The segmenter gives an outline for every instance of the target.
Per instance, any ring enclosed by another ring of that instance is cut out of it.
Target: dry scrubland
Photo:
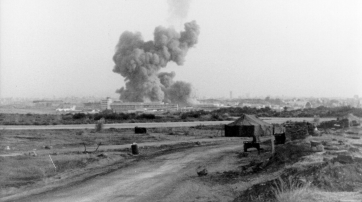
[[[273,156],[270,151],[270,140],[264,141],[262,145],[264,149],[260,155],[252,148],[249,152],[235,151],[227,158],[233,158],[236,169],[213,172],[211,166],[207,175],[192,180],[200,185],[223,190],[230,189],[235,201],[271,201],[275,202],[330,201],[362,201],[362,143],[361,139],[362,131],[360,127],[322,131],[318,134],[308,133],[316,136],[305,136],[302,124],[296,124],[294,129],[290,130],[293,140],[283,145],[276,145],[276,152]],[[89,173],[100,173],[109,172],[135,160],[140,161],[144,158],[151,159],[155,155],[169,153],[178,148],[188,149],[197,145],[195,141],[199,138],[217,139],[224,134],[220,132],[220,126],[199,126],[188,128],[159,128],[149,129],[147,134],[136,134],[130,129],[110,129],[99,132],[92,130],[14,131],[0,130],[1,137],[0,148],[10,146],[12,151],[1,150],[2,154],[17,153],[21,156],[5,157],[0,157],[1,164],[0,175],[1,196],[7,196],[36,187],[49,186],[55,183]],[[140,149],[141,155],[136,157],[130,154],[129,144],[133,142],[140,143],[144,142],[152,144],[156,142],[164,145],[145,146]],[[177,144],[170,145],[165,143],[174,140],[182,141]],[[55,169],[49,158],[50,153],[57,168]],[[97,152],[93,152],[100,141],[102,143]],[[87,145],[87,151],[92,153],[84,153],[83,143]],[[33,156],[34,148],[37,155]]]
[[[239,117],[243,114],[254,114],[259,117],[286,118],[290,119],[297,118],[302,118],[318,116],[322,118],[341,117],[351,113],[362,118],[362,109],[350,107],[335,107],[337,108],[320,107],[308,109],[286,110],[279,112],[275,111],[268,107],[258,109],[247,107],[233,107],[223,108],[209,112],[203,110],[187,112],[168,112],[160,114],[115,113],[108,111],[101,112],[96,114],[76,113],[58,114],[54,114],[54,111],[46,110],[39,112],[35,110],[18,109],[14,111],[16,109],[8,109],[0,107],[0,125],[49,125],[72,124],[94,124],[100,119],[104,118],[107,123],[118,123],[151,122],[174,122],[211,121],[233,120],[233,117]]]
[[[5,114],[0,113],[0,125],[49,125],[84,124],[94,124],[101,119],[105,119],[105,123],[129,123],[164,122],[175,122],[212,121],[233,120],[230,116],[226,115],[220,115],[215,113],[202,111],[188,112],[182,113],[180,112],[160,114],[149,114],[127,113],[116,113],[105,111],[100,113],[94,114],[77,113],[57,114],[38,114],[28,113],[24,114],[4,113]]]
[[[36,114],[56,114],[56,111],[53,109],[35,108],[17,108],[10,106],[0,106],[0,113],[3,114],[25,114],[29,113]]]
[[[251,179],[250,181],[258,175],[264,175],[269,176],[279,172],[272,180],[266,180],[256,183],[241,193],[234,201],[255,201],[299,202],[320,201],[324,202],[331,201],[337,202],[350,201],[362,201],[362,143],[360,137],[362,134],[361,128],[352,128],[347,130],[340,130],[334,131],[318,136],[309,136],[304,139],[297,139],[286,144],[277,146],[275,155],[260,156],[249,159],[250,163],[241,167],[239,172],[234,171],[230,173],[236,178],[244,179]],[[323,145],[323,151],[319,151],[314,148],[317,145]],[[241,158],[250,158],[242,155]]]
[[[196,144],[191,141],[197,138],[211,138],[221,136],[220,126],[206,127],[201,126],[190,128],[154,128],[148,129],[148,133],[144,134],[134,134],[134,129],[107,129],[97,132],[94,130],[36,130],[22,131],[0,130],[0,155],[17,155],[15,156],[0,156],[0,196],[5,196],[16,193],[31,186],[36,187],[43,186],[64,179],[74,176],[98,167],[102,167],[119,162],[126,162],[135,158],[130,153],[130,144],[134,142],[139,143],[166,142],[175,141],[184,141],[179,144],[170,146],[166,145],[157,146],[141,147],[140,150],[142,155],[150,155],[161,150],[191,146]],[[50,155],[55,165],[53,165],[49,156]],[[11,150],[5,150],[8,145]],[[96,152],[99,143],[101,144]]]

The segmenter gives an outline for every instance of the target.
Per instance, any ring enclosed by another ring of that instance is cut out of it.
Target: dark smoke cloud
[[[188,104],[192,104],[195,102],[193,98],[191,98],[192,92],[192,87],[190,83],[187,83],[182,81],[178,81],[174,82],[173,79],[175,76],[175,72],[169,72],[171,73],[166,72],[162,72],[158,74],[158,76],[162,85],[162,89],[165,93],[165,96],[164,101],[168,103],[174,103],[182,105]]]
[[[161,83],[165,89],[169,88],[174,82],[173,83],[173,79],[175,76],[175,72],[169,72],[171,73],[166,72],[162,72],[158,74],[158,76],[160,80]]]
[[[188,50],[198,42],[199,27],[195,21],[185,23],[185,30],[180,33],[176,32],[173,28],[165,28],[161,26],[157,27],[154,32],[154,41],[144,42],[140,33],[124,32],[121,36],[117,45],[115,54],[113,57],[115,64],[113,71],[122,75],[125,79],[126,86],[116,91],[120,94],[120,99],[124,101],[137,102],[164,101],[165,96],[169,91],[173,84],[174,72],[168,73],[159,73],[160,69],[166,66],[168,62],[172,61],[179,65],[183,65]],[[185,89],[185,97],[190,95]],[[167,98],[174,97],[166,95]]]
[[[192,92],[192,88],[190,83],[188,83],[181,81],[177,81],[167,89],[167,98],[170,102],[180,104],[182,105],[186,103],[191,103],[191,99],[190,97]]]

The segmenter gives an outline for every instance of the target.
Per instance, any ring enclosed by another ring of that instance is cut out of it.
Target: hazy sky
[[[172,25],[178,30],[184,29],[181,23],[196,20],[200,27],[199,43],[189,51],[183,67],[172,63],[162,71],[176,71],[175,80],[191,82],[199,97],[228,97],[231,90],[234,98],[248,93],[252,96],[283,95],[287,96],[342,97],[362,96],[362,1],[306,0],[295,1],[217,0],[195,0],[191,1],[187,17],[182,21],[170,20],[169,8],[166,0],[0,0],[0,97],[26,97],[105,96],[118,97],[115,91],[124,85],[124,79],[118,74],[112,72],[114,65],[112,58],[121,33],[127,30],[141,32],[145,40],[152,40],[154,28],[159,25],[168,26]]]

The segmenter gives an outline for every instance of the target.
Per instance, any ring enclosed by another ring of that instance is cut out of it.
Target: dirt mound
[[[197,168],[196,171],[199,177],[200,176],[201,177],[202,176],[206,176],[208,173],[208,171],[205,167],[201,166]]]
[[[268,169],[276,168],[280,168],[280,166],[287,164],[292,164],[298,161],[302,157],[310,154],[313,153],[311,150],[310,142],[302,141],[297,141],[299,142],[295,142],[284,145],[279,145],[276,147],[275,152],[273,155],[267,153],[260,155],[255,159],[250,159],[250,163],[247,165],[241,167],[243,171],[246,171],[251,169],[254,173],[261,170]],[[241,158],[244,155],[240,155]]]
[[[324,162],[316,163],[308,165],[301,167],[295,167],[287,169],[285,171],[281,176],[282,179],[292,178],[293,181],[297,181],[301,183],[305,183],[309,182],[312,185],[323,190],[330,191],[355,191],[355,189],[362,186],[362,164],[357,162],[346,164],[342,164],[338,162],[328,161],[330,162]]]
[[[298,161],[303,157],[311,153],[310,148],[301,143],[297,144],[280,145],[276,149],[275,154],[268,159],[266,163],[265,162],[258,167],[259,163],[254,166],[252,162],[247,166],[249,170],[253,173],[261,171],[266,170],[274,171],[282,168],[287,164],[292,164]],[[280,183],[275,180],[271,180],[266,182],[254,185],[240,194],[234,201],[235,202],[247,201],[264,202],[275,201],[275,195],[276,183]],[[283,173],[281,177],[281,181],[293,182],[286,185],[288,186],[292,184],[303,184],[307,181],[300,179],[299,175],[303,170],[286,169]],[[304,174],[306,175],[312,173],[310,169],[306,169]],[[314,173],[316,173],[320,168],[312,166],[315,170]],[[259,168],[260,169],[254,169],[254,167]]]
[[[270,161],[268,165],[275,164],[279,164],[294,163],[298,161],[302,157],[308,155],[312,153],[311,148],[310,142],[304,141],[299,141],[301,142],[292,143],[284,145],[279,145],[281,146],[276,147],[275,153],[269,161]]]
[[[307,122],[288,122],[285,124],[284,125],[286,129],[286,139],[289,140],[304,139],[309,135],[313,135],[314,133],[314,129],[315,129],[314,125],[311,124]]]
[[[343,119],[339,120],[335,120],[327,121],[320,123],[321,124],[317,127],[320,128],[327,129],[332,128],[336,128],[338,129],[348,127],[349,122],[348,119]]]
[[[353,151],[346,150],[344,153],[339,152],[334,158],[324,158],[324,161],[298,163],[285,169],[281,175],[279,180],[272,180],[259,184],[255,185],[241,193],[241,195],[233,201],[274,201],[276,188],[280,185],[281,182],[286,182],[286,189],[292,185],[302,186],[308,184],[321,190],[330,191],[355,191],[362,187],[362,159],[352,155]],[[262,170],[274,168],[280,169],[286,165],[292,165],[308,155],[313,153],[311,149],[311,142],[307,140],[296,140],[287,144],[277,146],[275,154],[269,158],[267,163],[262,164]],[[248,169],[255,172],[255,169],[249,169],[253,165],[251,164],[246,168]]]
[[[325,190],[332,191],[355,191],[356,188],[362,186],[362,163],[346,164],[341,164],[337,162],[333,164],[330,163],[319,171],[317,175],[314,176],[313,183],[314,185]]]
[[[299,167],[294,167],[286,169],[280,177],[280,180],[273,180],[260,184],[255,185],[242,193],[233,201],[275,201],[275,195],[274,195],[277,185],[280,186],[280,182],[287,182],[285,188],[288,189],[288,186],[294,185],[302,186],[308,183],[322,190],[331,191],[355,191],[362,186],[362,163],[341,164],[338,162],[333,163],[331,162],[321,162]]]
[[[252,187],[243,192],[243,193],[233,200],[233,202],[242,202],[246,201],[261,202],[274,202],[275,200],[274,192],[272,186],[273,188],[274,184],[272,181],[268,181],[268,182],[260,184],[255,185]]]
[[[211,174],[210,176],[214,182],[215,181],[221,184],[237,182],[241,180],[247,182],[259,175],[265,173],[272,173],[284,168],[285,164],[292,164],[296,162],[301,158],[312,153],[310,148],[310,142],[307,147],[301,140],[296,143],[284,145],[278,145],[274,155],[268,152],[262,153],[259,155],[255,152],[241,153],[237,156],[242,160],[240,161],[245,163],[236,170],[225,171],[221,173]],[[259,192],[265,192],[259,190],[264,190],[264,185],[260,185],[260,189],[251,191],[257,191],[253,194],[258,197]],[[246,195],[254,195],[249,193]],[[250,197],[247,201],[252,199]]]

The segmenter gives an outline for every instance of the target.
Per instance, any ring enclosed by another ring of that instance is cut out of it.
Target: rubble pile
[[[319,175],[316,175],[313,181],[314,185],[329,191],[355,191],[355,187],[359,187],[362,186],[362,172],[361,163],[354,163],[354,160],[351,158],[341,157],[337,157],[340,158],[333,163],[331,162],[325,167],[319,171]]]
[[[241,193],[235,201],[274,201],[276,185],[279,183],[288,186],[292,185],[302,186],[308,184],[322,190],[336,192],[347,192],[358,191],[362,185],[362,159],[360,151],[361,144],[350,144],[346,139],[340,138],[323,139],[308,137],[305,139],[298,139],[276,147],[275,155],[270,158],[267,163],[254,163],[244,167],[247,172],[252,173],[256,171],[258,166],[262,169],[269,169],[278,165],[283,165],[287,164],[292,165],[285,168],[279,178],[255,185]],[[297,126],[304,127],[300,125],[294,125],[293,128],[298,130]],[[315,152],[321,152],[315,155],[308,155]]]
[[[287,140],[305,139],[307,136],[315,134],[314,133],[315,126],[307,122],[290,122],[290,121],[283,125],[286,129],[286,136]]]
[[[335,129],[339,129],[348,127],[349,123],[348,119],[343,119],[339,120],[334,120],[322,122],[318,125],[318,128],[329,129],[333,128]]]
[[[313,152],[312,149],[310,141],[306,140],[301,140],[303,141],[298,141],[290,142],[287,144],[278,146],[276,149],[275,154],[271,157],[270,161],[272,161],[269,163],[278,164],[294,163],[296,162],[303,156],[309,155]]]
[[[315,163],[300,167],[291,167],[284,170],[282,175],[277,179],[258,184],[255,185],[241,193],[238,198],[233,201],[237,201],[274,201],[276,186],[281,184],[288,186],[294,185],[302,186],[308,183],[322,190],[331,191],[356,191],[357,188],[362,186],[362,163],[357,162],[362,160],[358,159],[339,156],[329,161]],[[288,189],[288,187],[284,187],[284,189]]]
[[[208,171],[205,166],[199,166],[196,170],[196,171],[198,175],[198,176],[203,177],[201,176],[206,176],[208,173]]]

